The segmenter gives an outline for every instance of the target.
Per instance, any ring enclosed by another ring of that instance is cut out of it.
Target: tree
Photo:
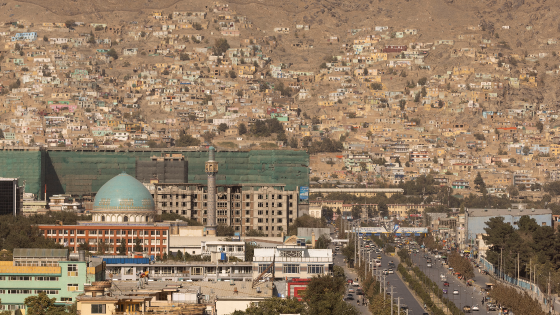
[[[226,123],[222,123],[217,127],[219,128],[217,128],[219,132],[224,132],[228,129],[228,125]]]
[[[544,127],[542,122],[538,121],[536,124],[536,127],[539,131],[539,133],[542,133]]]
[[[180,60],[182,61],[186,61],[190,60],[190,58],[188,54],[184,53],[180,53]]]
[[[237,78],[237,75],[235,71],[231,70],[228,72],[230,78],[234,79]]]
[[[214,132],[205,131],[202,136],[205,141],[205,142],[210,143],[212,142],[216,135]]]
[[[482,177],[480,172],[478,172],[476,177],[474,181],[475,187],[477,189],[483,194],[486,194],[486,185]]]
[[[107,55],[111,57],[116,60],[117,58],[118,60],[118,55],[115,49],[113,48],[111,48],[107,53]]]
[[[200,145],[200,140],[199,140],[195,138],[190,135],[184,134],[182,134],[175,142],[175,146],[177,147],[181,147],[196,146]]]
[[[422,86],[426,85],[427,81],[427,78],[425,77],[423,77],[418,80],[418,84]]]
[[[353,205],[351,210],[352,216],[353,219],[356,220],[360,218],[361,218],[362,207],[359,205]]]
[[[90,253],[89,252],[91,249],[89,243],[85,243],[83,242],[79,244],[79,249],[82,250],[86,251],[86,253]]]
[[[68,20],[65,22],[65,26],[68,28],[72,28],[71,27],[75,26],[75,21],[73,20]]]
[[[230,47],[230,46],[226,39],[222,38],[218,39],[216,39],[214,44],[213,51],[213,55],[218,56],[220,56],[226,52]]]
[[[307,314],[305,305],[301,302],[294,298],[288,298],[284,299],[277,297],[273,297],[259,302],[258,305],[252,304],[244,311],[237,311],[232,314],[234,315],[269,315],[292,314]]]
[[[439,162],[437,156],[434,156],[433,159],[433,163],[435,164],[439,164]]]
[[[242,123],[238,125],[238,134],[241,135],[245,134],[247,133],[247,129],[244,123]]]
[[[378,204],[378,210],[381,216],[384,217],[388,217],[389,213],[388,210],[388,206],[383,202],[382,202]]]
[[[36,296],[30,296],[24,299],[24,303],[27,308],[27,314],[32,315],[49,315],[64,311],[64,307],[55,306],[56,298],[49,298],[45,292],[41,292]]]
[[[117,248],[117,252],[118,250],[119,255],[126,255],[127,251],[127,244],[125,239],[121,239],[120,241],[120,245]]]
[[[289,140],[289,144],[288,145],[292,148],[297,148],[298,146],[298,139],[294,137],[293,137]]]
[[[528,146],[524,146],[522,150],[522,152],[525,156],[526,155],[530,152],[530,148]]]
[[[333,314],[345,314],[350,315],[359,314],[359,312],[352,306],[348,304],[342,299],[345,292],[345,281],[343,277],[320,276],[313,277],[310,281],[303,295],[303,299],[308,305],[308,315]]]
[[[480,141],[484,141],[485,140],[485,136],[484,135],[479,133],[476,133],[472,136],[476,137],[474,138]]]
[[[103,255],[107,252],[108,248],[107,244],[104,242],[99,242],[97,245],[97,254],[99,255]]]
[[[219,224],[216,229],[216,235],[219,236],[234,236],[234,228],[225,224],[221,223],[223,224]]]
[[[245,241],[245,253],[244,251],[245,257],[245,261],[253,261],[254,253],[254,249],[258,247],[257,246]],[[246,236],[249,236],[247,233]]]
[[[371,130],[368,130],[366,134],[366,135],[369,141],[370,139],[371,141],[371,139],[373,136],[373,134]]]
[[[134,248],[133,247],[134,252],[143,252],[142,240],[138,238],[136,238]]]
[[[315,244],[315,248],[318,249],[327,249],[330,244],[331,243],[330,238],[325,235],[321,235],[316,241]]]
[[[177,254],[176,255],[176,260],[178,261],[182,261],[184,260],[184,256],[181,250],[178,250]]]

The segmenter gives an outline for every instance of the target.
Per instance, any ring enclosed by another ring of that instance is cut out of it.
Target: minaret
[[[209,149],[209,159],[205,165],[205,171],[208,177],[207,184],[208,189],[207,194],[207,210],[206,233],[207,236],[216,236],[216,175],[218,171],[218,162],[215,161],[215,150],[212,145]]]

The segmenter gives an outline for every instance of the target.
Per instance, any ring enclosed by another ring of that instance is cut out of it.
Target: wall
[[[137,161],[149,161],[151,157],[155,155],[160,156],[162,152],[169,153],[182,153],[188,162],[188,182],[206,184],[207,176],[204,171],[204,165],[208,158],[208,151],[165,151],[157,150],[135,151],[108,151],[104,152],[87,150],[81,151],[56,150],[40,151],[18,151],[0,150],[0,177],[20,177],[26,184],[26,192],[38,194],[42,197],[42,192],[46,183],[48,196],[66,193],[80,195],[96,192],[106,182],[113,177],[123,172],[135,177]],[[229,185],[241,183],[281,183],[286,184],[286,190],[296,190],[298,186],[309,186],[309,156],[305,151],[295,150],[253,150],[251,151],[222,151],[216,153],[216,159],[219,163],[219,171],[217,177],[217,185]]]
[[[300,237],[311,237],[313,231],[315,234],[316,241],[321,235],[325,235],[328,237],[330,234],[330,229],[328,228],[298,228],[297,231],[297,236]]]

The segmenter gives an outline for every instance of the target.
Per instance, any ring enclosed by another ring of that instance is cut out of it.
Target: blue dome
[[[155,211],[155,206],[154,201],[148,189],[140,182],[133,177],[125,173],[116,176],[104,184],[98,191],[94,200],[93,209],[95,211],[99,211],[118,212],[129,211],[133,212],[138,211]]]

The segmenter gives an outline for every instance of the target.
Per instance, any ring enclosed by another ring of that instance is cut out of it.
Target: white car
[[[459,291],[456,289],[454,290],[453,291],[453,295],[459,295]]]
[[[427,265],[428,268],[431,268],[432,266],[431,262],[430,264],[429,262]]]
[[[479,306],[477,305],[475,305],[471,307],[471,310],[474,311],[479,311]]]
[[[394,273],[393,269],[388,269],[388,274],[394,274]]]

